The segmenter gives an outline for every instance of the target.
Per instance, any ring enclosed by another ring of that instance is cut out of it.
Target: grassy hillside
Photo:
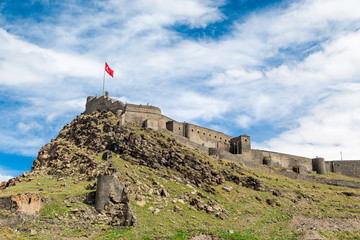
[[[127,124],[123,127],[111,113],[97,113],[90,115],[81,115],[61,131],[58,137],[42,149],[34,163],[32,173],[13,186],[7,188],[0,193],[0,197],[7,196],[23,192],[39,193],[43,198],[42,207],[39,214],[39,221],[28,225],[0,228],[0,239],[166,239],[190,239],[202,235],[228,239],[296,239],[312,238],[335,239],[360,239],[360,225],[359,210],[360,190],[332,186],[290,179],[282,176],[247,168],[228,161],[217,161],[208,156],[198,153],[179,144],[165,134]],[[124,229],[108,225],[108,219],[94,210],[93,204],[96,176],[104,172],[115,175],[126,184],[130,197],[131,208],[137,218],[137,226]],[[113,159],[103,160],[102,155],[110,150]],[[340,178],[335,174],[328,174],[327,178]],[[10,214],[5,211],[0,211],[2,215]]]

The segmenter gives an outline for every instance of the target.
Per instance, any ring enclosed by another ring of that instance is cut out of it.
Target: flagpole
[[[103,83],[103,96],[105,96],[105,89],[104,91],[105,83],[105,68],[104,66],[104,70]],[[106,61],[105,62],[106,64]]]

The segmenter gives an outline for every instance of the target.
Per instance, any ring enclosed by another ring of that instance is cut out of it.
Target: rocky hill
[[[360,204],[360,190],[292,179],[283,176],[245,167],[233,162],[215,159],[185,147],[178,143],[164,132],[155,131],[130,124],[122,125],[111,112],[97,112],[87,115],[80,115],[62,129],[57,137],[40,149],[38,157],[34,160],[31,171],[1,184],[0,203],[0,239],[199,239],[339,239],[360,238]],[[359,180],[330,173],[322,177],[330,179],[340,179],[351,181]]]

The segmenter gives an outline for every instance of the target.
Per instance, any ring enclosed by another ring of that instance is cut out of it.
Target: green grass
[[[318,174],[308,174],[317,178],[323,178],[332,180],[336,179],[337,180],[352,181],[356,182],[360,182],[360,179],[356,178],[354,178],[340,174],[331,172],[326,172],[328,173],[320,175]]]
[[[360,201],[360,197],[347,197],[340,193],[345,190],[360,194],[359,190],[350,189],[313,183],[290,179],[282,176],[264,173],[259,170],[248,169],[244,168],[244,175],[257,177],[268,187],[264,193],[239,186],[229,181],[214,187],[218,194],[212,195],[200,188],[195,189],[200,193],[216,202],[231,213],[228,220],[220,220],[213,215],[205,212],[193,210],[189,204],[173,203],[173,198],[179,198],[183,195],[195,196],[194,189],[183,184],[160,177],[158,171],[142,166],[135,165],[123,160],[115,155],[113,163],[119,168],[122,177],[128,181],[127,174],[131,175],[134,180],[155,189],[160,187],[152,184],[154,180],[171,194],[171,198],[165,199],[155,195],[148,195],[144,192],[137,193],[144,196],[147,203],[144,207],[137,206],[135,199],[131,201],[131,206],[138,220],[138,226],[131,228],[118,230],[101,225],[97,227],[106,229],[90,236],[95,239],[185,239],[202,234],[207,234],[230,239],[288,239],[301,234],[293,229],[289,229],[289,224],[294,214],[300,214],[305,216],[322,218],[331,217],[357,217],[360,210],[355,205]],[[72,177],[59,182],[52,176],[45,175],[36,177],[30,182],[25,181],[2,192],[1,196],[8,195],[25,191],[30,192],[38,192],[43,196],[50,197],[51,201],[43,205],[40,213],[42,218],[47,217],[54,218],[70,211],[62,202],[69,196],[85,194],[90,191],[84,188],[90,182],[82,181],[75,184]],[[332,239],[358,239],[359,232],[337,231],[319,231],[319,233]],[[5,228],[0,237],[7,238],[41,238],[50,235],[39,233],[35,236],[20,234]],[[88,234],[85,230],[77,229],[68,229],[64,226],[66,230],[62,232],[62,237],[78,237]],[[266,203],[266,199],[276,199],[280,206],[270,206]],[[156,207],[162,206],[161,212],[157,215],[153,214],[149,207]],[[278,197],[271,194],[271,190],[280,190],[282,195]],[[222,186],[230,186],[234,188],[230,193],[223,190]],[[183,208],[182,212],[173,212],[175,204]],[[131,186],[132,191],[140,187],[134,182]],[[168,170],[169,175],[178,175],[178,173]],[[221,168],[226,168],[226,164],[222,164]],[[298,203],[291,202],[297,198]],[[206,204],[208,199],[203,199]],[[66,183],[65,187],[60,184]]]
[[[217,161],[210,157],[178,144],[173,148],[183,149],[195,154],[196,158],[201,162],[210,162],[213,169],[230,171],[235,175],[241,177],[252,177],[261,181],[266,187],[266,191],[258,191],[238,185],[233,182],[226,182],[217,186],[210,186],[216,190],[216,194],[211,194],[205,191],[204,186],[193,188],[182,181],[182,173],[169,169],[162,168],[157,170],[143,166],[135,165],[125,160],[119,155],[113,153],[113,160],[105,162],[101,159],[103,152],[90,154],[93,160],[100,165],[97,170],[102,171],[111,164],[119,170],[119,178],[129,185],[130,203],[132,210],[137,218],[138,226],[125,229],[117,229],[105,224],[94,224],[91,229],[70,227],[65,224],[75,220],[68,217],[70,208],[89,209],[94,207],[81,202],[65,205],[64,200],[74,195],[84,195],[94,190],[86,190],[85,185],[96,182],[81,180],[76,177],[67,177],[59,182],[56,176],[47,175],[45,170],[38,175],[23,178],[22,182],[1,192],[0,197],[26,192],[38,193],[49,201],[42,205],[39,224],[31,228],[36,229],[43,229],[33,235],[8,228],[0,228],[0,239],[52,239],[55,235],[64,238],[119,239],[187,239],[202,234],[209,235],[230,239],[291,239],[302,236],[303,232],[295,229],[292,222],[296,216],[305,216],[311,218],[327,219],[332,218],[350,218],[359,219],[360,207],[360,196],[345,196],[342,192],[352,192],[360,195],[360,190],[290,179],[280,175],[272,174],[255,169],[238,166],[240,170],[231,170],[232,161]],[[228,219],[222,220],[204,211],[196,211],[186,200],[184,204],[174,199],[200,197],[205,204],[212,202],[230,213]],[[165,134],[156,132],[129,124],[125,126],[134,129],[135,134],[144,134],[147,141],[167,143],[170,137]],[[317,233],[329,239],[360,239],[360,231],[317,231]],[[87,149],[82,149],[76,146],[73,142],[58,138],[57,142],[64,144],[69,151],[69,160],[76,153],[87,153]],[[330,173],[318,177],[356,181],[360,180]],[[154,193],[163,188],[171,195],[167,199]],[[111,113],[107,120],[114,124],[117,120]],[[146,201],[146,206],[139,206],[136,202],[142,200]],[[55,220],[56,225],[47,224],[45,219]],[[160,214],[154,215],[152,209],[160,208]],[[223,186],[234,188],[231,192],[224,191]],[[175,206],[181,207],[184,211],[178,212],[174,211]],[[106,123],[102,122],[98,126],[102,129]],[[281,192],[281,196],[275,196],[273,192]],[[269,205],[267,201],[274,201],[274,205]],[[56,227],[60,227],[64,229],[59,231]],[[161,148],[159,144],[154,147]],[[66,127],[63,131],[69,131]]]

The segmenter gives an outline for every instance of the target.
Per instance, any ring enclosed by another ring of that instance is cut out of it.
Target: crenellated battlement
[[[85,114],[89,114],[93,112],[98,111],[108,110],[116,114],[120,111],[123,112],[125,108],[125,104],[124,104],[120,101],[115,100],[110,98],[106,96],[100,96],[92,97],[94,96],[90,96],[87,98]]]
[[[161,113],[161,112],[160,108],[154,106],[148,105],[140,105],[130,104],[126,104],[125,107],[125,111],[130,111],[142,113],[147,113],[156,114],[160,115]]]

